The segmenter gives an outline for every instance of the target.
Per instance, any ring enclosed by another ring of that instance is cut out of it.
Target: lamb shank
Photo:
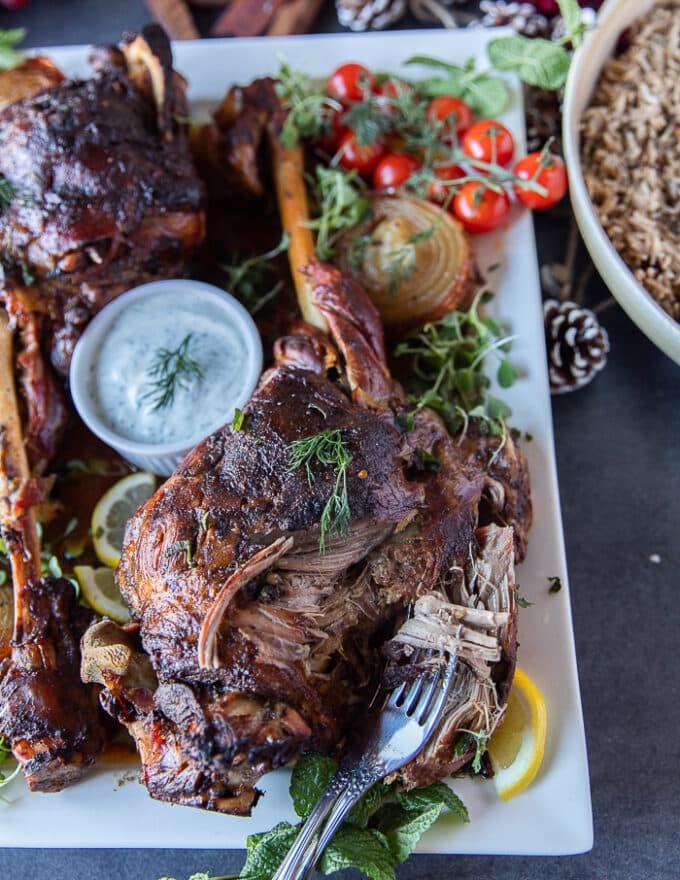
[[[247,408],[242,430],[225,427],[204,440],[129,523],[117,579],[138,626],[138,633],[103,622],[85,634],[84,678],[104,684],[103,705],[134,734],[142,761],[144,782],[155,798],[247,815],[257,799],[256,778],[307,750],[336,754],[373,693],[387,656],[386,676],[413,677],[428,647],[455,649],[460,661],[443,724],[426,751],[399,774],[403,785],[420,785],[447,775],[471,758],[453,748],[459,728],[491,731],[500,716],[514,668],[516,633],[513,564],[522,553],[530,516],[527,468],[511,439],[489,468],[483,440],[471,447],[457,446],[435,412],[420,409],[408,430],[398,426],[409,404],[387,369],[379,316],[361,287],[331,266],[311,262],[306,268],[311,298],[307,304],[329,328],[329,334],[303,323],[276,344],[276,363],[262,378]],[[290,457],[296,443],[322,434],[340,436],[349,460],[345,473],[348,509],[347,529],[329,535],[320,554],[324,510],[338,483],[338,467],[317,461],[310,474]],[[422,463],[437,460],[436,472]]]
[[[185,82],[172,69],[171,49],[162,29],[152,25],[120,48],[100,49],[93,57],[96,75],[86,80],[66,80],[54,73],[53,82],[35,93],[35,70],[14,71],[10,94],[17,94],[17,80],[32,88],[26,96],[0,109],[0,177],[6,197],[0,204],[0,298],[23,337],[24,352],[20,357],[23,391],[29,411],[28,431],[34,461],[52,454],[63,414],[55,384],[40,352],[47,350],[56,373],[66,376],[74,346],[90,317],[121,291],[156,278],[181,276],[204,234],[203,187],[194,168],[181,118],[186,117]]]

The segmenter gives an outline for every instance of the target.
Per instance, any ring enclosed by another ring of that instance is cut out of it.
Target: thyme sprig
[[[316,207],[316,216],[307,223],[308,227],[316,231],[316,253],[320,260],[330,260],[335,254],[334,243],[341,232],[360,223],[370,211],[370,201],[364,196],[365,185],[356,171],[347,172],[340,169],[317,165],[314,177],[310,179],[312,194]]]
[[[491,381],[484,368],[490,354],[499,359],[496,377],[499,385],[504,388],[511,386],[517,378],[517,372],[505,355],[513,338],[505,334],[502,325],[491,316],[485,313],[483,308],[490,298],[490,293],[481,290],[467,311],[453,311],[435,323],[428,324],[416,335],[409,337],[397,345],[393,354],[398,357],[409,356],[412,360],[412,375],[406,386],[416,410],[426,406],[432,408],[443,417],[451,433],[464,438],[472,418],[478,422],[480,431],[500,439],[496,456],[504,444],[507,434],[505,420],[511,413],[510,408],[501,400],[490,393]]]
[[[335,484],[321,514],[320,527],[319,552],[325,554],[327,537],[334,535],[344,535],[351,519],[347,486],[347,473],[349,465],[353,459],[342,436],[342,430],[335,428],[292,442],[288,448],[288,466],[291,471],[304,466],[309,486],[313,484],[315,477],[314,467],[318,464],[331,467],[335,470]]]
[[[205,375],[200,364],[189,352],[192,334],[187,333],[176,349],[162,348],[158,349],[148,370],[149,378],[149,389],[141,395],[140,400],[149,400],[153,410],[163,409],[172,403],[177,390],[190,388],[192,380],[202,380]]]

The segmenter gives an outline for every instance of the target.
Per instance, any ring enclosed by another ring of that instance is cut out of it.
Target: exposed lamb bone
[[[219,660],[217,656],[215,640],[220,624],[229,604],[236,593],[249,582],[268,569],[294,545],[294,538],[282,536],[268,546],[256,553],[232,574],[221,589],[213,604],[205,616],[198,640],[198,657],[199,665],[204,668],[219,668]]]
[[[107,739],[104,716],[98,711],[98,688],[81,684],[79,676],[79,637],[93,616],[78,607],[72,585],[63,579],[40,576],[40,546],[33,505],[12,502],[31,479],[22,433],[15,387],[12,335],[4,311],[0,311],[0,512],[0,527],[10,560],[13,587],[14,625],[10,662],[0,683],[0,732],[7,738],[32,791],[57,791],[81,777],[101,752]]]

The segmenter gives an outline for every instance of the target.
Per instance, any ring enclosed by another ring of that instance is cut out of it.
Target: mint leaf
[[[501,70],[515,70],[525,83],[545,89],[558,89],[565,83],[570,63],[570,56],[562,46],[542,38],[529,38],[521,35],[493,39],[488,43],[487,52],[494,67]]]
[[[346,822],[360,828],[365,828],[373,815],[382,805],[390,793],[390,787],[380,783],[378,783],[368,790],[353,807],[347,817]]]
[[[557,0],[558,5],[563,22],[565,31],[565,40],[571,43],[575,49],[582,43],[585,26],[582,20],[582,12],[577,0]]]
[[[283,822],[266,832],[248,836],[246,843],[247,854],[245,863],[239,876],[243,880],[269,880],[276,871],[294,842],[300,829],[300,825],[293,826],[287,822]]]
[[[20,53],[16,51],[15,46],[22,41],[26,33],[25,29],[21,28],[5,30],[0,29],[0,70],[8,69],[17,65],[21,59]]]
[[[319,868],[324,875],[349,867],[357,868],[372,880],[394,880],[395,876],[392,853],[385,837],[377,830],[340,827],[338,831],[322,857]]]
[[[418,788],[397,793],[397,798],[400,805],[407,811],[426,810],[435,805],[441,804],[449,811],[465,822],[470,821],[467,809],[462,801],[445,782],[436,782],[424,788]]]
[[[415,849],[421,837],[436,821],[444,808],[443,803],[432,805],[423,812],[405,813],[399,822],[391,827],[383,830],[392,854],[397,863],[403,863]]]
[[[336,770],[336,764],[330,757],[314,754],[300,756],[293,770],[290,783],[290,793],[295,811],[302,820],[306,820],[330,781]]]
[[[426,78],[415,83],[418,93],[427,98],[433,98],[438,96],[455,95],[464,100],[479,117],[495,117],[507,107],[509,94],[506,84],[499,78],[488,73],[476,71],[472,60],[462,67],[426,56],[414,56],[405,61],[406,65],[419,65],[445,71],[446,76]]]

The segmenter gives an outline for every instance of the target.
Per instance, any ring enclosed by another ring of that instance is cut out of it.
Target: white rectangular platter
[[[481,270],[498,264],[489,281],[496,294],[493,309],[516,336],[511,357],[523,376],[504,396],[513,408],[512,424],[534,437],[524,445],[530,464],[534,512],[528,557],[516,574],[524,597],[535,604],[521,611],[519,664],[535,681],[545,696],[548,712],[548,739],[543,767],[531,787],[511,802],[500,801],[491,782],[468,779],[455,781],[454,787],[469,809],[471,822],[464,826],[442,818],[424,837],[418,851],[436,853],[519,854],[555,855],[584,852],[592,847],[592,822],[588,769],[573,636],[555,462],[536,251],[530,214],[516,210],[506,228],[475,240]],[[2,791],[8,802],[0,805],[0,846],[63,847],[242,848],[249,833],[266,830],[282,820],[296,821],[287,792],[288,772],[278,771],[263,779],[264,795],[250,819],[230,817],[152,801],[136,778],[135,768],[101,763],[86,780],[58,794],[32,794],[20,778]],[[232,83],[246,83],[258,76],[275,73],[282,58],[314,75],[325,75],[341,62],[360,61],[376,69],[398,71],[403,60],[418,52],[461,64],[473,56],[483,68],[488,31],[448,31],[439,30],[363,35],[333,35],[185,43],[175,46],[176,67],[187,77],[192,102],[218,101]],[[68,74],[89,75],[86,46],[45,50]],[[524,116],[518,82],[508,79],[513,100],[502,118],[514,133],[520,152],[524,143]],[[560,576],[563,587],[558,594],[548,594],[548,576]]]

